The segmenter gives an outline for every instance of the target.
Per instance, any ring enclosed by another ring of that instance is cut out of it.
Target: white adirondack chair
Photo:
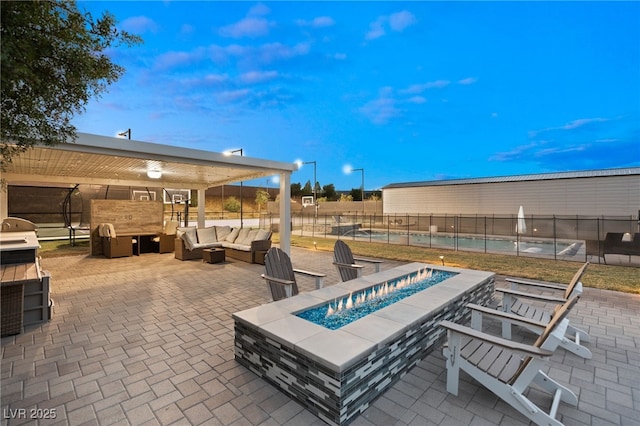
[[[562,340],[568,324],[567,314],[578,298],[573,296],[558,309],[552,319],[533,345],[528,345],[508,340],[448,321],[443,321],[439,324],[446,328],[448,341],[442,352],[446,358],[447,378],[447,392],[458,395],[459,375],[460,370],[464,371],[504,401],[536,424],[545,425],[562,426],[561,422],[555,418],[561,401],[571,405],[577,405],[577,397],[571,390],[555,381],[542,371],[547,359],[551,356]],[[547,412],[523,395],[532,383],[553,396],[550,408]],[[514,316],[514,321],[529,321]]]
[[[540,325],[546,326],[552,318],[554,312],[526,302],[521,299],[528,299],[534,301],[553,304],[557,306],[567,301],[570,297],[582,294],[584,284],[580,281],[590,262],[586,262],[575,274],[568,286],[558,285],[534,281],[509,278],[505,280],[511,283],[511,289],[496,288],[496,292],[502,293],[502,311],[512,313],[536,321],[539,325],[521,325],[537,334],[541,333]],[[566,333],[560,346],[569,351],[585,359],[591,359],[592,352],[581,343],[590,341],[590,337],[587,332],[569,324]],[[522,287],[538,289],[542,291],[562,291],[562,296],[551,296],[522,291]],[[511,339],[512,324],[508,321],[502,321],[502,338]]]

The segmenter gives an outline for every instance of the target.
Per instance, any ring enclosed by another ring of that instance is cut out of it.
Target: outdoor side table
[[[214,248],[210,249],[203,249],[203,262],[212,263],[210,264],[216,263],[220,263],[225,261],[225,250],[220,248]]]

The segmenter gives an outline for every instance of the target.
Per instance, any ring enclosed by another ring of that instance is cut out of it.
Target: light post
[[[351,171],[361,171],[362,178],[361,189],[361,200],[363,208],[363,216],[364,218],[365,211],[365,207],[364,200],[365,202],[364,195],[364,168],[352,168]]]
[[[313,164],[314,170],[313,186],[314,204],[315,212],[314,221],[317,220],[318,211],[317,190],[317,179],[316,174],[317,162],[315,161],[311,161],[307,162],[303,162],[302,164]]]
[[[240,227],[242,230],[243,226],[243,183],[244,182],[240,181]],[[231,155],[235,153],[239,153],[242,158],[243,154],[243,150],[241,147],[240,149],[232,150],[226,152],[225,154],[227,155]]]

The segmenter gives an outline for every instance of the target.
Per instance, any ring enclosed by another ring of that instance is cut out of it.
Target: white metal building
[[[383,188],[383,214],[455,214],[502,215],[515,214],[520,206],[524,206],[528,215],[562,215],[636,217],[640,211],[640,167],[615,169],[479,178],[415,182],[390,184]]]

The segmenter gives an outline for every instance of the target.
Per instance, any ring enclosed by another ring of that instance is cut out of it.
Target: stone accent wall
[[[277,387],[304,406],[318,417],[329,424],[342,425],[349,424],[375,400],[443,341],[447,333],[437,325],[444,319],[466,324],[470,318],[470,311],[465,307],[468,302],[487,306],[494,293],[494,279],[490,278],[474,287],[438,311],[426,313],[422,319],[407,327],[405,331],[393,340],[379,346],[343,372],[336,371],[311,359],[293,348],[261,333],[259,329],[239,320],[235,320],[235,357],[238,362]]]

